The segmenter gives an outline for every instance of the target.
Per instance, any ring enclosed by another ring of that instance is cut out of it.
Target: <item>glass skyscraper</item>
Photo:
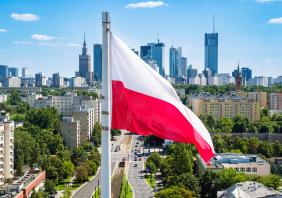
[[[0,81],[3,81],[7,76],[8,78],[8,66],[4,65],[0,65]]]
[[[206,33],[205,36],[205,68],[207,68],[212,72],[212,76],[213,75],[217,73],[218,73],[218,33]]]
[[[94,65],[94,80],[97,81],[102,81],[102,45],[100,44],[94,44],[93,49],[93,53],[94,61],[93,59]]]
[[[11,77],[18,77],[18,68],[13,67],[9,67],[11,68],[8,68],[8,76]]]
[[[252,77],[252,70],[246,67],[243,67],[242,70],[242,78],[247,81],[251,79]]]
[[[177,48],[175,48],[172,46],[169,51],[169,65],[170,73],[169,71],[170,77],[174,78],[181,75],[182,71],[181,65],[182,51],[181,47]]]
[[[143,59],[148,59],[148,55],[149,56],[153,59],[152,60],[156,61],[157,64],[159,68],[159,71],[160,75],[165,76],[164,64],[165,62],[165,45],[164,43],[160,43],[158,39],[158,43],[148,43],[147,46],[141,46],[140,51],[140,57]]]

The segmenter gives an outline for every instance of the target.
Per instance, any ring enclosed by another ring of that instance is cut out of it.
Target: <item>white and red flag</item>
[[[112,87],[112,129],[124,129],[142,135],[153,135],[165,139],[169,139],[178,142],[190,143],[195,145],[202,158],[207,161],[214,156],[214,149],[210,135],[206,128],[197,116],[181,102],[174,89],[168,81],[167,81],[154,70],[121,41],[119,38],[112,34],[110,35],[110,59]]]

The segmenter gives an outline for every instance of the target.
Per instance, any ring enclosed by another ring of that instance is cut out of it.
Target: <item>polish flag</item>
[[[138,56],[125,44],[116,36],[111,33],[110,42],[110,57],[112,88],[112,129],[124,129],[142,135],[153,135],[165,139],[169,139],[174,141],[194,144],[201,156],[205,161],[209,161],[214,155],[214,150],[212,141],[209,133],[198,117],[189,109],[183,105],[171,84],[154,70]]]

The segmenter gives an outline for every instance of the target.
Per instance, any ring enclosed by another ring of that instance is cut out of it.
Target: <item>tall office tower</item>
[[[181,76],[181,61],[182,53],[182,49],[181,47],[175,48],[172,46],[169,51],[169,63],[170,73],[170,77],[174,78],[180,76]]]
[[[18,77],[18,68],[13,67],[9,67],[8,70],[8,76],[11,77]]]
[[[22,70],[22,78],[26,78],[28,75],[28,68],[27,67],[23,67]]]
[[[250,80],[252,77],[252,70],[251,69],[247,67],[244,67],[241,69],[242,73],[242,78],[245,85],[246,83],[246,82]]]
[[[82,54],[80,55],[79,56],[79,69],[80,77],[86,78],[88,84],[90,84],[92,80],[91,73],[92,73],[91,70],[90,55],[87,54],[87,49],[85,39],[85,34],[84,36],[84,41],[82,50]]]
[[[190,66],[189,64],[187,71],[187,82],[189,82],[189,79],[194,78],[196,78],[197,74],[198,76],[197,69],[193,69],[191,64]]]
[[[42,85],[42,81],[43,75],[40,71],[40,73],[36,73],[35,76],[35,86],[37,87],[41,87]]]
[[[147,46],[141,46],[140,51],[140,57],[143,59],[148,56],[149,56],[153,59],[152,60],[156,61],[159,68],[159,71],[160,75],[165,76],[165,72],[164,68],[165,64],[165,45],[164,43],[160,43],[158,39],[158,43],[148,43]]]
[[[213,19],[213,33],[205,33],[205,68],[208,68],[212,71],[212,75],[218,73],[218,33],[215,33],[215,24]]]
[[[4,79],[8,77],[8,66],[4,65],[0,65],[0,80],[2,83]]]
[[[93,50],[94,64],[94,80],[97,81],[102,81],[102,45],[100,44],[94,44]]]
[[[52,79],[52,86],[55,87],[60,87],[64,85],[64,78],[59,76],[61,75],[59,73],[55,73],[51,76],[53,76]]]
[[[186,57],[181,57],[181,73],[180,71],[181,75],[182,76],[186,78],[187,78],[187,70],[188,62]]]
[[[145,57],[151,56],[149,57],[153,56],[151,54],[151,46],[141,46],[140,49],[140,57],[143,59]]]
[[[206,85],[211,85],[212,83],[212,74],[211,70],[210,70],[207,68],[205,68],[202,73],[203,73],[203,74],[206,79]]]

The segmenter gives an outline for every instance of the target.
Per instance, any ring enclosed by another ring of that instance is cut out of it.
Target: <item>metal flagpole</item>
[[[102,135],[101,145],[102,149],[101,153],[101,180],[102,198],[111,198],[111,163],[110,148],[111,114],[111,94],[110,61],[110,18],[108,12],[102,12],[103,39],[102,56],[102,132],[101,137]]]

